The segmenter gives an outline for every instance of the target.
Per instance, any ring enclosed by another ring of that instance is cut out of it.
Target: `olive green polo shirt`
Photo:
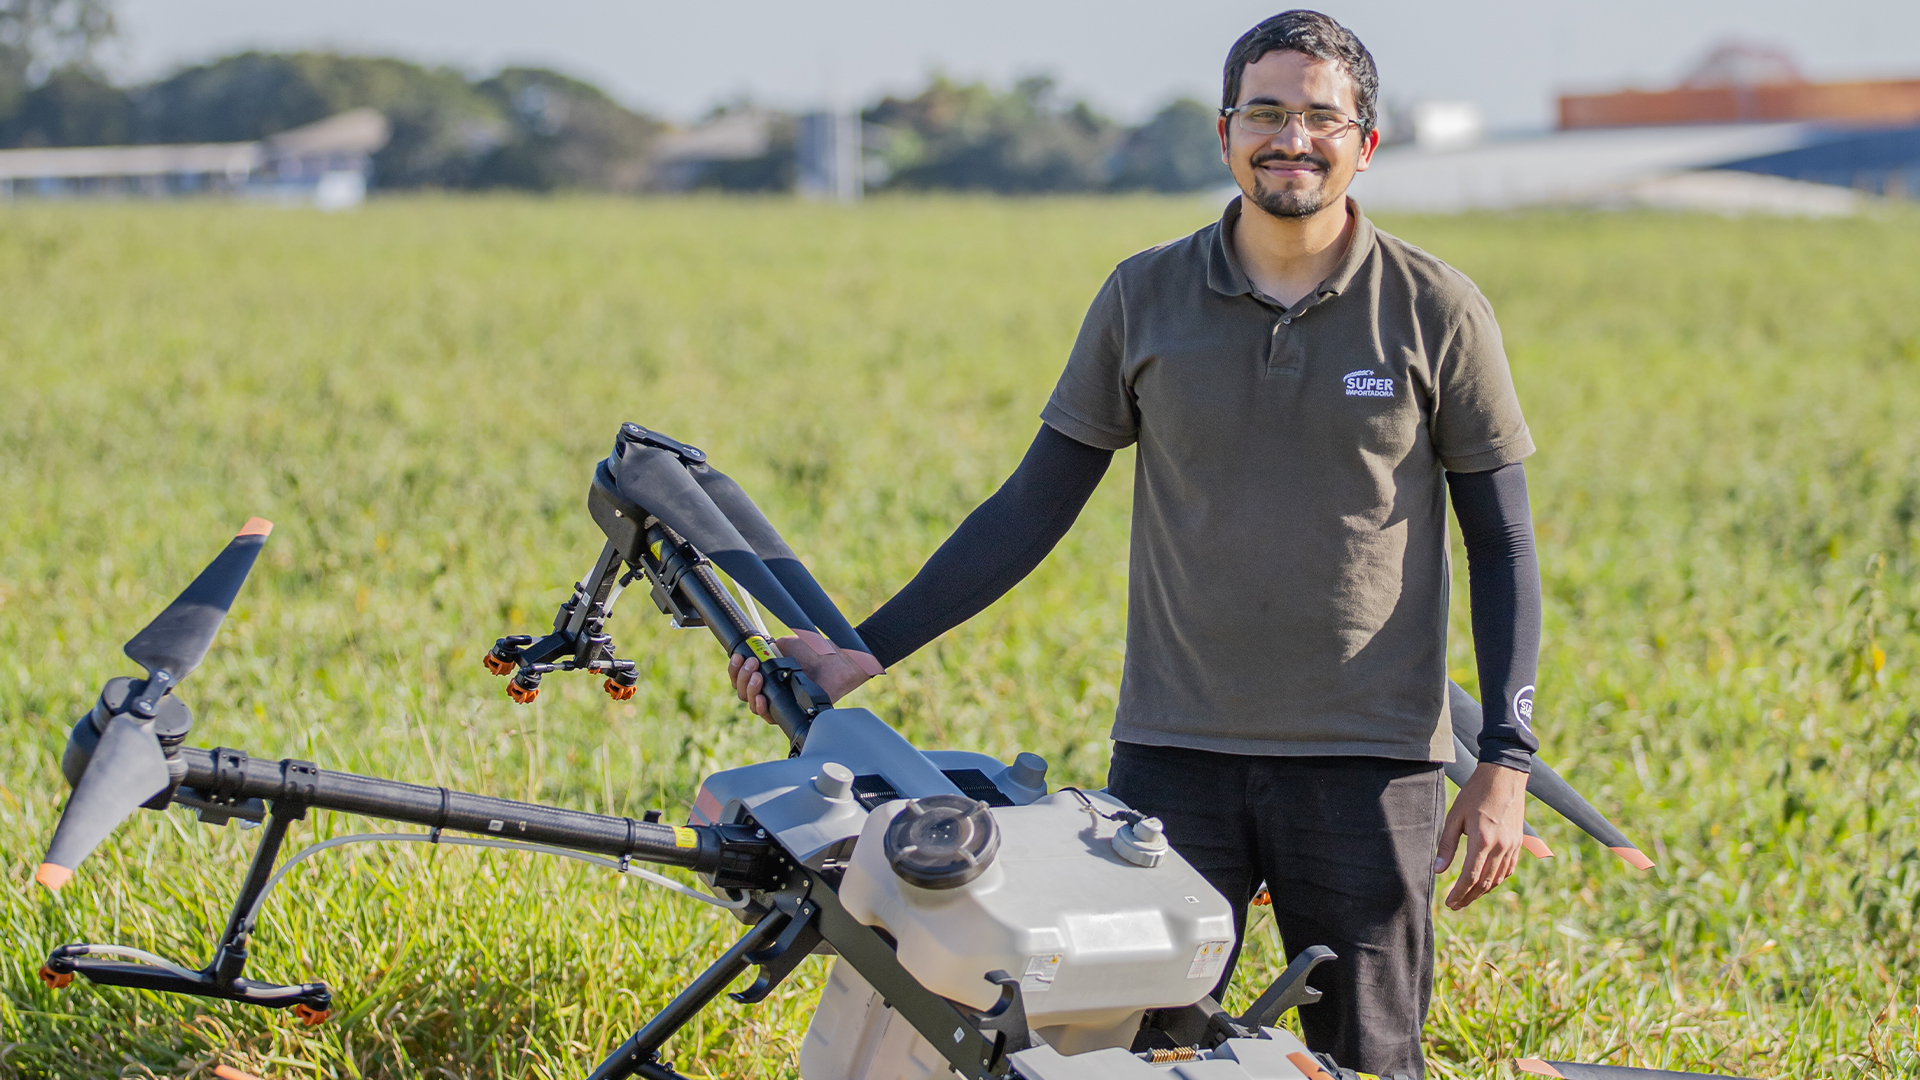
[[[1042,419],[1070,438],[1111,450],[1137,443],[1126,657],[1113,739],[1137,743],[1267,755],[1360,755],[1431,761],[1452,761],[1445,658],[1449,587],[1445,471],[1485,471],[1520,460],[1533,452],[1490,305],[1467,278],[1427,253],[1377,229],[1348,201],[1356,223],[1344,259],[1318,287],[1290,308],[1255,291],[1229,243],[1241,202],[1236,198],[1217,224],[1122,261],[1098,293]]]

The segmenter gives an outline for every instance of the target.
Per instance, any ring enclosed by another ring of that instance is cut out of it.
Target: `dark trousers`
[[[1288,958],[1315,944],[1331,947],[1339,958],[1321,966],[1309,982],[1326,996],[1298,1011],[1306,1043],[1347,1068],[1378,1075],[1424,1077],[1421,1037],[1431,995],[1434,946],[1431,905],[1435,877],[1431,868],[1444,815],[1444,789],[1440,765],[1370,757],[1281,757],[1241,755],[1123,743],[1114,746],[1107,790],[1135,809],[1161,819],[1173,847],[1231,902],[1243,938],[1248,906],[1262,880],[1268,885],[1278,929]],[[1240,952],[1238,942],[1214,996],[1222,1001]]]

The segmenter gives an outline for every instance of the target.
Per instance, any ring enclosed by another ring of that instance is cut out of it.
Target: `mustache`
[[[1272,162],[1280,162],[1309,165],[1322,172],[1327,171],[1331,164],[1324,158],[1316,154],[1291,155],[1275,151],[1264,151],[1253,156],[1250,163],[1253,167],[1257,168]]]

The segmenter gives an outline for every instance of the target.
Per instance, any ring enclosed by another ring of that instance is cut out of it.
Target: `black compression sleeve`
[[[1104,475],[1114,452],[1089,446],[1043,425],[1020,465],[995,494],[970,514],[906,587],[858,627],[858,633],[882,665],[890,667],[941,634],[980,612],[1007,592],[1036,567],[1067,532]]]
[[[1528,771],[1539,742],[1531,727],[1541,628],[1541,586],[1522,464],[1514,463],[1482,473],[1446,473],[1450,495],[1467,550],[1470,584],[1471,620],[1484,716],[1478,759]]]

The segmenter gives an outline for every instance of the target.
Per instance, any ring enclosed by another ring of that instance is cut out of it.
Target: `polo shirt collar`
[[[1210,248],[1208,267],[1208,285],[1214,291],[1225,296],[1249,295],[1254,291],[1240,264],[1231,242],[1233,228],[1240,214],[1244,196],[1236,195],[1227,205],[1216,227]]]
[[[1243,196],[1236,196],[1229,202],[1216,228],[1208,261],[1208,284],[1213,291],[1226,296],[1254,295],[1255,291],[1244,271],[1231,242],[1232,229],[1241,212]],[[1302,300],[1316,300],[1339,294],[1347,288],[1371,254],[1375,243],[1375,230],[1355,200],[1348,196],[1345,203],[1355,225],[1348,247],[1341,260],[1316,289]]]

